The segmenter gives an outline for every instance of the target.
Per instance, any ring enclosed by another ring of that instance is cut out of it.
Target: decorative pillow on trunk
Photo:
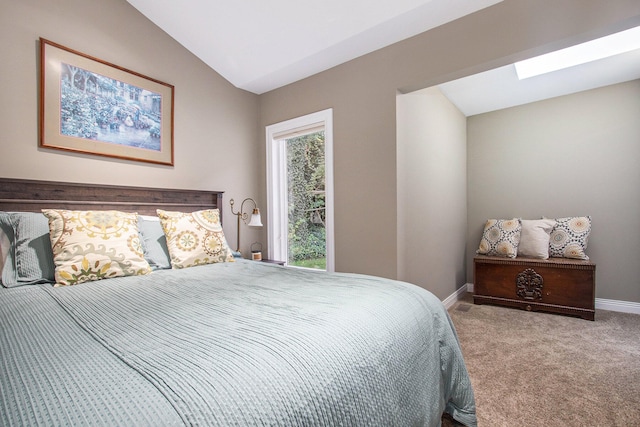
[[[523,257],[545,259],[549,259],[549,245],[551,232],[557,221],[550,219],[542,219],[540,220],[521,220],[521,230],[520,243],[518,247],[518,256]]]
[[[583,216],[581,217],[574,217],[556,218],[556,224],[551,232],[549,250],[550,257],[558,257],[588,260],[589,258],[586,254],[589,236],[591,229],[591,216]]]
[[[520,239],[521,229],[521,222],[517,217],[512,219],[488,219],[485,225],[482,238],[477,253],[483,255],[513,258],[517,256]]]

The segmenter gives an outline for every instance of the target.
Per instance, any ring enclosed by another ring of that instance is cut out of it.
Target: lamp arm
[[[248,213],[244,210],[244,206],[245,202],[249,201],[254,204],[254,209],[257,208],[257,203],[251,198],[246,198],[241,202],[239,211],[234,213],[234,199],[230,199],[231,211],[232,214],[237,216],[237,245],[236,252],[240,252],[240,221],[241,219],[246,223],[248,217],[249,217]]]
[[[252,202],[254,206],[252,209],[252,210],[256,208],[257,208],[257,203],[251,198],[247,198],[242,201],[240,212],[242,212],[242,218],[245,223],[247,223],[247,219],[249,218],[249,214],[244,210],[244,203],[248,201]]]

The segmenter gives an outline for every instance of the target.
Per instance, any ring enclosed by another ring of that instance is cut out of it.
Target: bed
[[[476,426],[474,395],[454,328],[441,302],[426,290],[407,283],[363,275],[303,270],[236,258],[179,269],[174,253],[152,254],[153,243],[163,244],[154,218],[159,212],[218,212],[220,222],[223,211],[221,192],[75,184],[0,178],[0,210],[4,216],[3,283],[0,291],[0,425],[76,425],[169,426],[173,425],[256,426],[439,426],[444,414],[467,426]],[[42,233],[42,209],[139,212],[138,234],[150,272],[88,281],[72,286],[54,286],[59,272],[50,252],[58,261],[54,227]],[[143,222],[157,234],[143,234]],[[16,215],[28,224],[15,225]],[[15,277],[4,272],[14,266]],[[166,246],[174,241],[167,231]]]

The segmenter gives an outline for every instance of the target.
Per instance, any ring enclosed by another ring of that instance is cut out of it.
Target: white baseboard
[[[613,300],[600,298],[595,298],[595,308],[598,309],[619,312],[635,314],[640,314],[640,303],[617,300]],[[474,289],[473,283],[468,283],[459,289],[444,301],[450,300],[454,295],[456,299],[450,304],[453,305],[460,297],[461,289],[465,289],[466,285],[466,292],[473,293]]]
[[[443,303],[447,309],[451,308],[459,299],[461,299],[464,294],[468,292],[468,288],[466,284],[458,289],[451,295],[444,300]]]
[[[595,303],[596,309],[600,309],[604,310],[636,314],[640,314],[640,303],[608,299],[596,298]]]

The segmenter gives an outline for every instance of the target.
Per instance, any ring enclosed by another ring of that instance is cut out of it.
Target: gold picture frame
[[[40,147],[174,166],[173,134],[174,86],[68,48],[40,37]]]

